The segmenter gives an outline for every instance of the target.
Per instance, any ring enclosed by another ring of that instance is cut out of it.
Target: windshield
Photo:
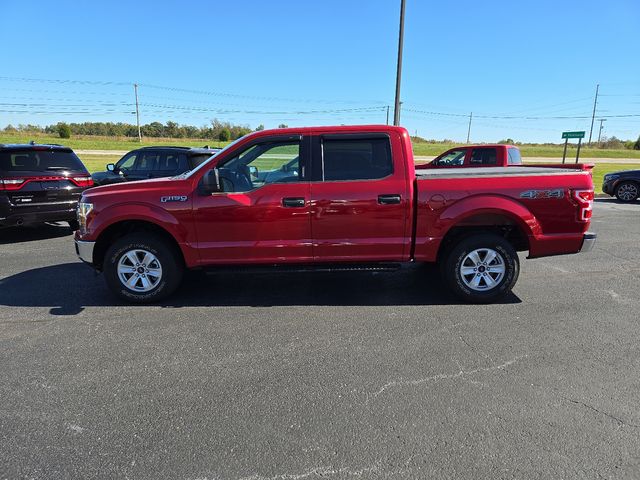
[[[210,163],[209,161],[205,161],[189,172],[185,172],[181,178],[189,178],[201,169],[206,167]],[[237,144],[241,140],[245,137],[241,137],[236,140],[228,145],[218,152],[214,154],[210,158],[219,156]]]
[[[34,171],[42,171],[69,170],[84,171],[85,169],[79,158],[72,151],[56,150],[45,150],[26,149],[22,150],[13,150],[0,152],[0,170],[5,172]]]

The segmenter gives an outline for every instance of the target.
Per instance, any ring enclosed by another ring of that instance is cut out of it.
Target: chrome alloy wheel
[[[162,267],[157,257],[152,253],[142,249],[134,249],[123,253],[118,262],[117,267],[117,271],[118,277],[123,286],[135,292],[147,292],[155,288],[162,279]]]
[[[506,270],[504,259],[497,251],[487,248],[480,248],[473,251],[466,255],[460,265],[460,276],[465,285],[469,288],[476,291],[487,291],[496,287],[502,280],[505,274]]]
[[[635,184],[631,183],[624,183],[618,187],[617,194],[620,199],[624,201],[632,201],[638,197],[638,188]]]

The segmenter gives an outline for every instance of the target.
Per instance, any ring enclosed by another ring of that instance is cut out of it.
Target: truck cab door
[[[311,223],[313,235],[314,260],[318,262],[345,261],[361,262],[372,261],[401,261],[409,259],[411,236],[411,190],[400,136],[394,133],[353,134],[320,135],[313,138],[313,158],[314,180],[311,184]]]
[[[221,159],[216,168],[223,191],[206,195],[194,194],[194,211],[197,234],[197,246],[202,264],[232,264],[310,262],[312,257],[310,213],[310,187],[306,175],[309,150],[303,137],[299,136],[284,135],[257,139],[237,154],[230,153],[231,157]]]

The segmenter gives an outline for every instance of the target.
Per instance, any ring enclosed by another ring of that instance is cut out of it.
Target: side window
[[[136,161],[137,155],[134,153],[128,155],[118,162],[117,166],[119,170],[124,171],[129,171],[133,170]]]
[[[520,151],[516,148],[509,148],[508,151],[508,165],[521,165],[522,161]]]
[[[180,173],[179,169],[180,161],[180,157],[185,155],[172,152],[167,152],[169,153],[164,154],[159,157],[160,161],[156,170],[169,173]]]
[[[440,158],[437,159],[434,163],[439,166],[463,166],[466,152],[465,148],[460,150],[454,150],[445,154]]]
[[[362,139],[322,139],[323,181],[357,180],[378,179],[386,177],[393,173],[393,163],[391,153],[390,142],[388,138],[366,138]]]
[[[495,165],[497,162],[497,154],[495,148],[477,148],[472,150],[470,164],[475,165]]]
[[[301,181],[302,174],[300,166],[300,141],[287,141],[285,142],[271,142],[254,145],[237,156],[227,162],[219,168],[219,174],[224,192],[246,192],[273,183],[288,183]]]
[[[160,153],[156,152],[145,152],[139,156],[138,160],[136,163],[135,170],[138,171],[151,172],[149,171],[157,170],[160,163]]]

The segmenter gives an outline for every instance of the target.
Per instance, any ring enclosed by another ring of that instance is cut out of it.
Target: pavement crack
[[[343,476],[361,476],[366,473],[372,473],[378,471],[378,467],[373,466],[356,470],[348,468],[343,468],[335,469],[331,467],[317,467],[306,472],[295,474],[283,474],[272,476],[264,476],[256,474],[248,477],[244,477],[239,480],[300,480],[308,478],[334,476],[338,475]]]
[[[599,409],[591,405],[581,401],[572,399],[571,398],[563,397],[564,398],[571,403],[582,406],[595,412],[599,414],[607,417],[613,420],[620,426],[628,426],[636,428],[640,427],[640,425],[630,423],[626,422],[622,419]]]
[[[521,359],[526,357],[526,355],[516,357],[501,364],[469,370],[465,370],[462,368],[456,373],[449,374],[443,373],[419,379],[411,380],[395,380],[387,383],[372,395],[374,398],[391,388],[406,386],[418,386],[432,381],[449,380],[453,380],[478,373],[502,370],[517,362]]]

